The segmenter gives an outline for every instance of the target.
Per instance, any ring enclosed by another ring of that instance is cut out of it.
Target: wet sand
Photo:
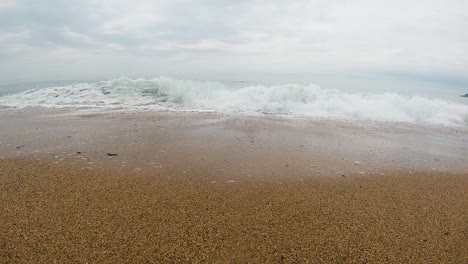
[[[189,172],[207,167],[216,174],[239,177],[239,175],[266,178],[289,178],[337,174],[379,175],[387,171],[421,171],[468,172],[468,128],[446,128],[390,123],[358,123],[264,116],[223,115],[211,113],[131,113],[115,111],[108,113],[71,112],[67,110],[38,109],[0,110],[0,158],[15,157],[37,160],[51,160],[55,162],[78,165],[84,168],[98,169],[104,167],[109,169],[149,171],[155,169],[168,172]],[[119,154],[110,158],[107,153]]]
[[[128,262],[237,262],[382,263],[465,263],[468,259],[468,183],[466,130],[454,128],[420,128],[408,125],[356,124],[282,119],[275,117],[247,117],[200,114],[79,114],[61,111],[0,110],[0,153],[0,262],[81,262],[85,263]]]

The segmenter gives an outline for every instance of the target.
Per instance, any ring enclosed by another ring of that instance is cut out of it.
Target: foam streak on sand
[[[32,90],[0,97],[0,105],[5,105],[19,107],[32,106],[55,107],[82,107],[139,109],[149,110],[194,111],[240,112],[249,114],[265,113],[331,119],[365,120],[393,122],[426,123],[440,125],[453,125],[466,126],[468,122],[468,106],[460,103],[414,96],[410,97],[394,93],[376,94],[348,93],[337,90],[325,89],[313,84],[305,85],[294,84],[272,85],[266,85],[247,83],[233,83],[193,81],[161,77],[153,79],[135,79],[123,78],[93,83],[81,83],[73,85],[51,87]]]

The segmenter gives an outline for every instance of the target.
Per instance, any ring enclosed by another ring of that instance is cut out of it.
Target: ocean
[[[451,91],[423,89],[419,90],[391,89],[329,89],[313,84],[273,84],[249,82],[199,81],[162,77],[150,79],[134,79],[122,77],[116,79],[100,81],[58,81],[0,85],[0,106],[21,108],[35,106],[51,108],[125,109],[131,111],[190,111],[253,114],[261,114],[308,117],[312,118],[356,121],[399,122],[451,126],[468,126],[468,98],[461,98],[462,90]]]

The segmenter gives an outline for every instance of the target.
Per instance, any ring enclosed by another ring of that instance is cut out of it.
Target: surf
[[[236,83],[186,80],[164,77],[149,79],[134,79],[122,77],[115,79],[88,83],[86,82],[67,85],[60,85],[28,90],[0,97],[0,105],[19,108],[35,106],[56,108],[71,107],[81,107],[111,109],[119,108],[152,111],[210,111],[232,113],[284,115],[289,116],[303,116],[316,118],[416,123],[468,126],[468,106],[454,101],[416,96],[408,96],[395,93],[374,94],[345,92],[334,89],[326,89],[312,83],[306,85],[294,84],[269,85],[253,83]]]

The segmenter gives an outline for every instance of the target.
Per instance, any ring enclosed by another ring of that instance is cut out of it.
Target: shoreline
[[[3,127],[0,131],[0,158],[19,157],[37,160],[49,160],[59,163],[79,164],[83,167],[114,169],[135,169],[148,170],[179,167],[183,170],[197,167],[210,166],[227,171],[240,167],[245,174],[259,173],[263,174],[275,171],[281,174],[290,174],[294,169],[303,174],[338,174],[342,172],[349,174],[379,175],[385,171],[416,172],[438,171],[463,173],[468,172],[468,129],[457,127],[422,127],[408,124],[366,123],[302,120],[268,116],[257,117],[206,113],[129,113],[123,112],[103,113],[85,113],[60,110],[40,109],[36,110],[0,111],[0,117]],[[118,154],[112,158],[107,153]]]

